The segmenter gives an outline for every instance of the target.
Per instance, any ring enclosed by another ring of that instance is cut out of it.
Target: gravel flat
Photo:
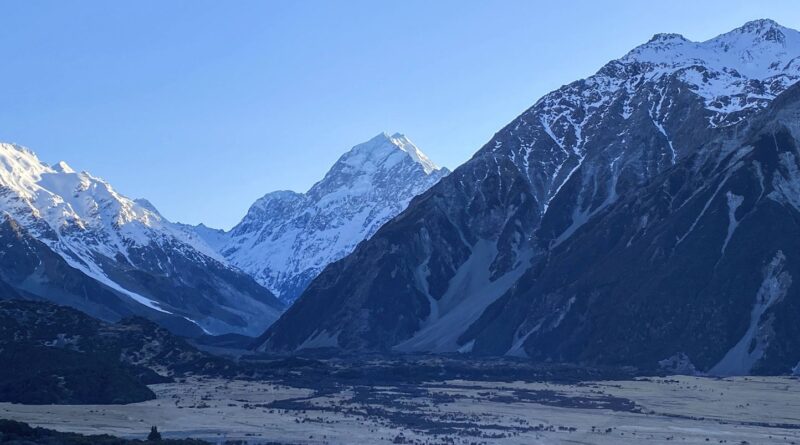
[[[758,377],[719,379],[680,376],[674,377],[566,384],[453,380],[413,385],[371,387],[352,385],[324,389],[298,388],[274,383],[196,378],[177,383],[151,385],[158,399],[130,405],[46,406],[0,404],[0,416],[52,429],[89,434],[109,434],[131,438],[143,438],[153,424],[167,437],[197,437],[221,444],[228,440],[244,440],[250,443],[325,444],[438,443],[469,444],[612,444],[655,443],[800,444],[800,381],[793,378],[766,378]]]

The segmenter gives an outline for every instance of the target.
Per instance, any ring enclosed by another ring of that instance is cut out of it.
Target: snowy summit
[[[0,270],[0,278],[27,295],[36,295],[78,308],[103,319],[113,320],[134,314],[192,324],[191,328],[213,333],[255,333],[278,317],[281,306],[268,291],[260,288],[247,276],[225,264],[225,260],[198,237],[186,232],[182,227],[167,221],[147,200],[132,200],[119,193],[107,182],[86,172],[77,172],[63,161],[51,166],[44,163],[30,150],[14,144],[0,143],[0,209],[3,227],[12,236],[0,258],[18,264],[13,277]],[[76,287],[73,291],[61,282],[51,282],[53,276],[75,274]],[[219,307],[197,311],[203,298],[213,299]],[[207,280],[215,284],[203,284],[204,291],[188,290],[199,282]],[[43,266],[26,271],[25,261],[37,262]],[[69,272],[53,272],[47,268],[68,266]],[[101,290],[86,296],[88,286],[98,286]],[[43,260],[56,255],[61,259]],[[208,277],[196,275],[202,270]]]
[[[218,250],[230,263],[248,273],[286,302],[292,302],[327,265],[346,256],[362,241],[369,238],[386,222],[405,209],[412,198],[427,190],[449,172],[433,163],[408,137],[398,133],[392,135],[381,133],[366,142],[355,146],[340,157],[323,179],[306,192],[280,191],[269,193],[255,202],[241,222],[229,232],[214,231],[204,227],[196,228],[197,233]]]

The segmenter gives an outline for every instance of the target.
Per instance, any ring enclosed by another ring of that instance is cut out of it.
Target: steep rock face
[[[400,134],[388,135],[384,133],[353,148],[339,159],[327,174],[306,193],[283,191],[270,193],[255,202],[241,222],[227,233],[204,230],[198,232],[232,264],[253,276],[256,280],[273,291],[285,302],[291,303],[326,266],[350,253],[358,243],[371,237],[379,227],[405,209],[411,199],[431,187],[449,172],[432,163],[408,138]]]
[[[748,123],[729,130],[668,171],[656,177],[643,191],[625,197],[581,228],[575,235],[554,249],[460,338],[476,353],[525,355],[541,360],[559,360],[611,364],[663,364],[675,357],[686,357],[693,369],[714,374],[789,373],[800,360],[800,333],[796,321],[800,311],[797,277],[800,272],[800,174],[800,87],[794,86],[776,99],[775,104]]]
[[[559,248],[587,223],[616,204],[622,196],[636,193],[652,179],[683,162],[728,129],[742,125],[800,77],[800,33],[764,19],[699,44],[676,35],[659,35],[620,59],[610,62],[592,77],[568,85],[549,94],[495,135],[473,158],[412,203],[406,211],[386,225],[348,257],[334,264],[313,281],[300,300],[259,339],[258,348],[276,351],[291,351],[308,347],[329,346],[344,348],[413,351],[469,351],[477,345],[466,331],[511,288],[529,267],[539,268],[551,250]],[[508,353],[509,341],[486,350],[495,353]],[[519,325],[509,324],[512,339]],[[523,279],[516,287],[529,286]]]
[[[156,319],[182,320],[211,333],[235,332],[252,333],[258,332],[279,316],[282,306],[271,293],[244,274],[224,264],[224,260],[197,237],[192,237],[165,219],[147,201],[133,201],[117,193],[108,183],[87,173],[77,173],[63,162],[52,167],[42,163],[30,150],[11,144],[0,144],[0,209],[4,214],[0,235],[9,243],[0,258],[4,263],[0,276],[25,295],[52,300],[88,311],[92,315],[108,320],[116,320],[132,312]]]

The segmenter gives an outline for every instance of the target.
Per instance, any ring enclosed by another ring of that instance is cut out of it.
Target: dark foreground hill
[[[130,403],[152,399],[156,395],[145,385],[171,381],[171,377],[197,371],[215,374],[234,372],[232,364],[200,352],[185,341],[150,321],[140,318],[130,318],[114,324],[100,321],[71,308],[40,302],[17,300],[0,300],[0,368],[0,401],[35,404],[81,404]]]

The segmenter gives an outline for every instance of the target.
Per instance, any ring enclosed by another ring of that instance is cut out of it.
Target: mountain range
[[[337,348],[350,351],[447,352],[531,357],[537,360],[676,368],[720,374],[787,373],[800,362],[800,335],[795,324],[800,306],[796,282],[799,164],[797,146],[798,90],[791,87],[800,77],[800,33],[769,20],[758,20],[704,42],[692,42],[677,34],[660,34],[586,78],[550,92],[496,134],[472,158],[419,197],[348,256],[326,268],[254,346],[260,350],[283,353],[315,348]]]
[[[263,195],[230,232],[169,222],[146,200],[129,200],[103,180],[64,164],[46,165],[25,147],[0,143],[0,298],[40,299],[67,305],[111,323],[132,315],[143,316],[183,335],[226,334],[260,335],[251,346],[256,351],[286,355],[320,348],[349,353],[437,353],[519,357],[538,361],[619,366],[721,375],[793,373],[800,369],[800,290],[800,84],[800,33],[770,20],[757,20],[709,40],[696,43],[676,34],[659,34],[587,77],[548,93],[502,129],[453,173],[437,166],[404,135],[383,133],[343,154],[323,178],[304,193],[280,191]]]
[[[86,172],[77,172],[63,161],[51,166],[44,163],[31,151],[15,144],[0,144],[0,240],[6,247],[0,254],[0,285],[3,289],[2,298],[40,299],[71,306],[103,320],[114,322],[132,315],[144,316],[183,335],[260,334],[324,267],[350,253],[357,244],[372,235],[381,225],[404,209],[413,197],[426,190],[449,172],[433,164],[406,136],[381,134],[345,153],[320,182],[304,194],[286,191],[272,192],[255,202],[242,221],[229,232],[170,222],[147,200],[126,198],[105,181]]]

